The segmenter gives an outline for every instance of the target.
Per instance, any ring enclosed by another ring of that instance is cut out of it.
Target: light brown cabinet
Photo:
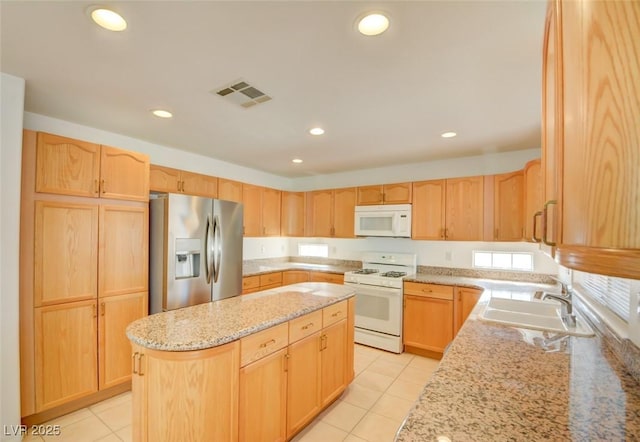
[[[306,227],[305,232],[307,236],[318,237],[334,237],[351,238],[355,236],[354,231],[356,196],[356,188],[343,188],[339,189],[333,189],[307,192],[306,197]]]
[[[343,284],[344,280],[344,275],[342,274],[324,272],[314,271],[310,271],[310,282],[326,282],[338,284]]]
[[[281,191],[247,184],[243,184],[244,220],[244,236],[280,236],[280,231]]]
[[[440,179],[413,183],[412,216],[412,239],[433,240],[445,239],[446,220],[445,216],[446,198],[446,180]]]
[[[304,231],[305,219],[305,192],[291,192],[283,191],[281,199],[281,235],[291,237],[303,237],[305,233]]]
[[[283,285],[283,272],[272,272],[266,274],[247,276],[243,277],[243,281],[242,294],[246,294],[277,287]]]
[[[210,176],[156,165],[151,165],[150,170],[150,190],[154,191],[172,193],[181,193],[198,196],[213,198],[218,198],[218,181],[217,177]]]
[[[369,205],[392,204],[410,204],[412,199],[412,183],[408,182],[404,183],[400,183],[366,186],[357,187],[357,205]]]
[[[492,240],[497,241],[518,241],[522,239],[524,235],[524,177],[523,170],[509,173],[495,175],[491,177],[493,184],[494,190],[492,203],[494,207],[493,216],[493,226],[494,228]]]
[[[282,281],[282,285],[284,286],[297,283],[306,282],[310,281],[310,271],[294,270],[283,271]]]
[[[323,406],[327,405],[335,399],[343,392],[347,385],[347,323],[346,318],[328,327],[324,328],[320,339],[321,361],[321,401]]]
[[[243,202],[243,183],[236,181],[222,178],[218,178],[218,198],[222,200],[226,200],[241,203]]]
[[[37,192],[89,197],[95,197],[143,201],[148,201],[149,193],[149,158],[143,154],[40,132],[37,136],[35,191]]]
[[[262,188],[262,207],[261,211],[262,229],[262,236],[281,236],[281,192],[282,191],[270,188]]]
[[[483,239],[483,215],[484,193],[484,179],[481,175],[474,177],[470,177],[451,179],[446,179],[446,203],[445,205],[446,215],[445,239],[460,241],[475,241]]]
[[[321,377],[320,340],[321,332],[317,331],[313,334],[290,344],[288,352],[289,356],[288,362],[287,423],[287,437],[290,438],[300,430],[318,414],[322,408],[321,387]],[[305,320],[305,325],[312,323]]]
[[[240,345],[238,340],[228,344],[204,350],[177,352],[153,350],[132,345],[133,351],[133,393],[132,397],[133,415],[133,441],[165,441],[184,440],[201,441],[210,440],[231,441],[238,440],[238,410]]]
[[[524,238],[528,241],[539,242],[541,237],[541,225],[542,207],[544,203],[543,186],[541,166],[541,159],[528,162],[524,169],[525,206],[524,211],[524,217],[525,233]]]
[[[453,338],[454,313],[453,298],[454,287],[432,284],[404,282],[404,291],[403,341],[406,352],[420,354],[440,358],[445,348]]]
[[[454,292],[454,328],[453,335],[456,335],[475,306],[480,298],[483,292],[482,290],[478,289],[463,287],[455,287]]]

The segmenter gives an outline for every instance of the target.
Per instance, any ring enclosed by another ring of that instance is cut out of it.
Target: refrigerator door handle
[[[213,267],[213,278],[214,282],[218,282],[221,259],[221,232],[219,220],[218,216],[216,214],[213,221],[213,233],[214,239],[213,250],[214,254]]]
[[[213,231],[216,225],[212,226],[211,219],[212,218],[208,217],[207,218],[205,233],[205,264],[206,280],[209,285],[212,279],[214,267],[213,256]]]

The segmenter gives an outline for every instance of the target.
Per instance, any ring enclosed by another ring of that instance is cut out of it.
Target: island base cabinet
[[[287,349],[285,348],[240,369],[239,428],[239,441],[285,441],[286,437],[287,363]]]
[[[344,319],[324,329],[321,338],[320,346],[321,352],[321,387],[322,405],[324,406],[328,404],[338,397],[346,388],[347,380],[347,320]]]
[[[238,437],[238,403],[239,379],[239,343],[238,341],[205,350],[178,352],[152,350],[133,345],[132,366],[133,412],[133,441],[236,441]]]

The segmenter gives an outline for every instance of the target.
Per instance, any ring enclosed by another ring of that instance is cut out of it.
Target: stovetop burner
[[[364,268],[365,269],[361,269],[353,271],[354,274],[368,274],[377,273],[380,271],[376,269]]]
[[[385,277],[396,278],[405,276],[408,273],[404,272],[393,271],[389,271],[384,273],[383,273],[379,276]]]

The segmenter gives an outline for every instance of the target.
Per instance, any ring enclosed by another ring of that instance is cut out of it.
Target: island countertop
[[[408,280],[484,288],[485,292],[453,342],[397,434],[396,441],[434,441],[525,440],[529,441],[568,440],[635,440],[640,438],[640,386],[605,343],[601,335],[591,338],[562,335],[546,335],[541,332],[494,324],[480,320],[479,316],[491,296],[525,298],[541,287],[536,284],[502,282],[417,274]]]
[[[308,282],[295,284],[264,291],[151,315],[133,322],[126,328],[126,335],[132,342],[147,348],[168,351],[187,351],[204,349],[218,346],[333,304],[354,296],[354,290],[350,287],[327,283]]]

